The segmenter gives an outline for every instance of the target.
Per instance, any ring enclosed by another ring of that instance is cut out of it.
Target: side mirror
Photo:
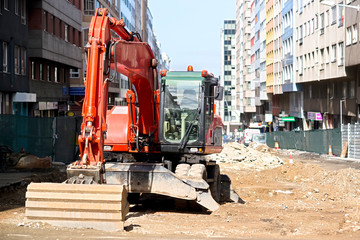
[[[215,87],[215,100],[217,100],[222,101],[223,99],[224,91],[224,87],[219,85]]]

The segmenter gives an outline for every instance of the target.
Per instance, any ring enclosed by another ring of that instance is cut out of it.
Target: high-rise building
[[[221,73],[220,80],[221,78],[221,83],[224,87],[224,100],[225,101],[221,102],[220,109],[222,119],[223,119],[226,130],[227,133],[234,132],[234,129],[239,129],[240,125],[240,112],[237,108],[236,93],[236,77],[235,79],[236,72],[235,67],[236,63],[235,52],[235,47],[236,41],[235,37],[236,27],[236,20],[224,20],[224,27],[221,33]]]
[[[252,81],[251,85],[255,92],[254,100],[255,103],[256,113],[249,114],[247,118],[248,122],[254,122],[259,123],[263,121],[265,114],[264,101],[267,100],[266,89],[266,31],[265,0],[259,1],[253,1],[251,19],[252,24],[251,41],[251,63]]]
[[[240,1],[242,0],[237,0],[236,5],[236,93],[237,91],[236,100],[237,106],[241,115],[241,120],[242,128],[246,125],[248,125],[245,117],[249,112],[251,113],[255,112],[255,104],[253,100],[253,107],[251,101],[251,97],[255,97],[255,92],[251,90],[251,5],[252,1],[250,0]]]

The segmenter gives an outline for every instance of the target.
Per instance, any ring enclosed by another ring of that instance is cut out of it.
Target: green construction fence
[[[282,131],[272,132],[266,133],[266,142],[268,146],[274,148],[275,146],[275,142],[278,142],[280,149],[293,149],[310,152],[313,152],[321,154],[328,154],[329,150],[329,146],[331,146],[332,152],[335,155],[339,156],[341,152],[341,132],[339,128],[334,129],[319,130],[303,131]]]

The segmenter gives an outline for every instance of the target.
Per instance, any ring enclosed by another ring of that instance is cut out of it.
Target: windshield
[[[265,134],[254,134],[252,138],[254,140],[252,141],[259,142],[265,142]]]
[[[170,80],[166,80],[165,91],[164,114],[164,137],[167,141],[178,142],[184,137],[186,132],[189,131],[188,138],[189,143],[196,141],[198,139],[199,123],[199,115],[201,88],[202,80],[183,80],[185,79],[177,80],[172,79]]]

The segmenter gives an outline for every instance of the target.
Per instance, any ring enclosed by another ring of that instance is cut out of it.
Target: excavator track
[[[124,185],[91,184],[76,184],[54,183],[32,183],[28,185],[26,196],[26,203],[25,220],[31,222],[44,222],[55,226],[75,228],[92,228],[100,230],[113,231],[123,231],[125,217],[129,210],[129,205],[127,201],[127,191]]]

